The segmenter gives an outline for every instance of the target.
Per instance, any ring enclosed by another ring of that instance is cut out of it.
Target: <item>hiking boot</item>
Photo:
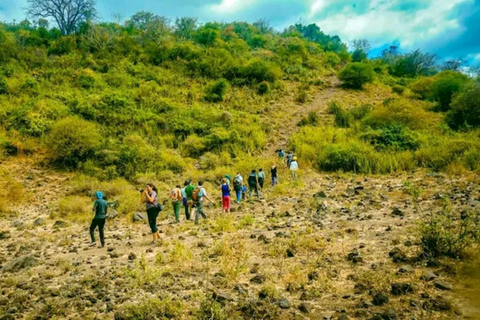
[[[96,246],[96,242],[92,242],[89,246],[89,247],[93,247]]]

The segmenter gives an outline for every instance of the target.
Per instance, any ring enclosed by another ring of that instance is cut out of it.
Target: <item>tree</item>
[[[366,39],[355,39],[352,41],[352,45],[355,50],[359,50],[363,51],[368,54],[371,48],[371,46],[368,40]]]
[[[462,92],[455,96],[451,105],[451,110],[447,115],[446,120],[449,126],[454,129],[465,129],[475,127],[480,127],[480,84],[470,84]]]
[[[175,31],[176,35],[182,39],[187,40],[191,40],[195,31],[197,28],[198,20],[197,18],[181,17],[182,18],[177,18],[175,22]]]
[[[402,76],[415,77],[421,75],[430,75],[435,73],[435,66],[437,58],[435,54],[425,53],[419,50],[416,50],[412,52],[401,56],[396,57],[391,63],[390,69],[390,73],[395,76],[402,77]]]
[[[76,31],[79,25],[84,22],[94,19],[96,16],[96,0],[28,0],[27,13],[28,16],[34,19],[46,19],[50,18],[54,20],[63,35],[69,35]]]
[[[442,70],[447,70],[458,71],[459,69],[467,64],[467,62],[465,59],[459,58],[457,59],[452,59],[445,61],[441,67]]]
[[[338,75],[339,79],[343,81],[345,86],[357,89],[362,89],[363,85],[373,81],[374,73],[373,67],[369,64],[365,63],[350,63],[341,70]]]

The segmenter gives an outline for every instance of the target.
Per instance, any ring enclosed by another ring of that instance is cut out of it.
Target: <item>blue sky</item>
[[[305,23],[317,23],[327,34],[337,34],[347,43],[357,38],[367,38],[378,53],[381,48],[396,43],[405,51],[413,50],[418,48],[438,54],[442,58],[460,57],[468,59],[474,63],[480,64],[480,0],[134,0],[96,0],[101,20],[112,20],[113,14],[119,14],[126,19],[134,13],[141,10],[150,11],[174,19],[181,16],[197,17],[201,22],[212,21],[246,21],[253,22],[259,19],[266,19],[279,30],[300,20]],[[26,0],[0,0],[0,20],[4,21],[23,20]]]

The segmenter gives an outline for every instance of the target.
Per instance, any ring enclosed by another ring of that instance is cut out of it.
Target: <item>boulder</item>
[[[388,296],[382,293],[378,293],[376,294],[375,294],[372,301],[375,306],[381,306],[389,302],[389,300]]]
[[[443,280],[436,280],[434,283],[435,287],[441,290],[452,290],[453,288],[452,284],[449,283]]]
[[[8,263],[3,266],[3,271],[10,272],[16,272],[23,269],[32,267],[37,265],[38,263],[38,259],[30,255],[26,255],[17,258],[8,262]]]
[[[134,212],[133,218],[133,222],[143,221],[146,220],[145,214],[140,212],[136,212],[135,214]]]
[[[313,308],[312,304],[304,302],[303,302],[299,304],[298,308],[301,312],[306,314],[310,313]]]
[[[391,294],[394,295],[404,295],[408,293],[412,293],[414,290],[413,291],[413,286],[409,283],[394,283],[392,284],[391,285]]]

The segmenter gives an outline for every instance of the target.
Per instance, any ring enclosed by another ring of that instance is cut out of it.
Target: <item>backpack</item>
[[[173,189],[171,193],[171,200],[174,201],[178,201],[180,200],[179,193],[177,189]]]
[[[200,187],[196,187],[192,192],[192,200],[195,201],[199,201],[199,197],[198,194],[200,193],[201,189]]]
[[[234,179],[234,184],[235,186],[240,185],[240,179],[237,175]]]

